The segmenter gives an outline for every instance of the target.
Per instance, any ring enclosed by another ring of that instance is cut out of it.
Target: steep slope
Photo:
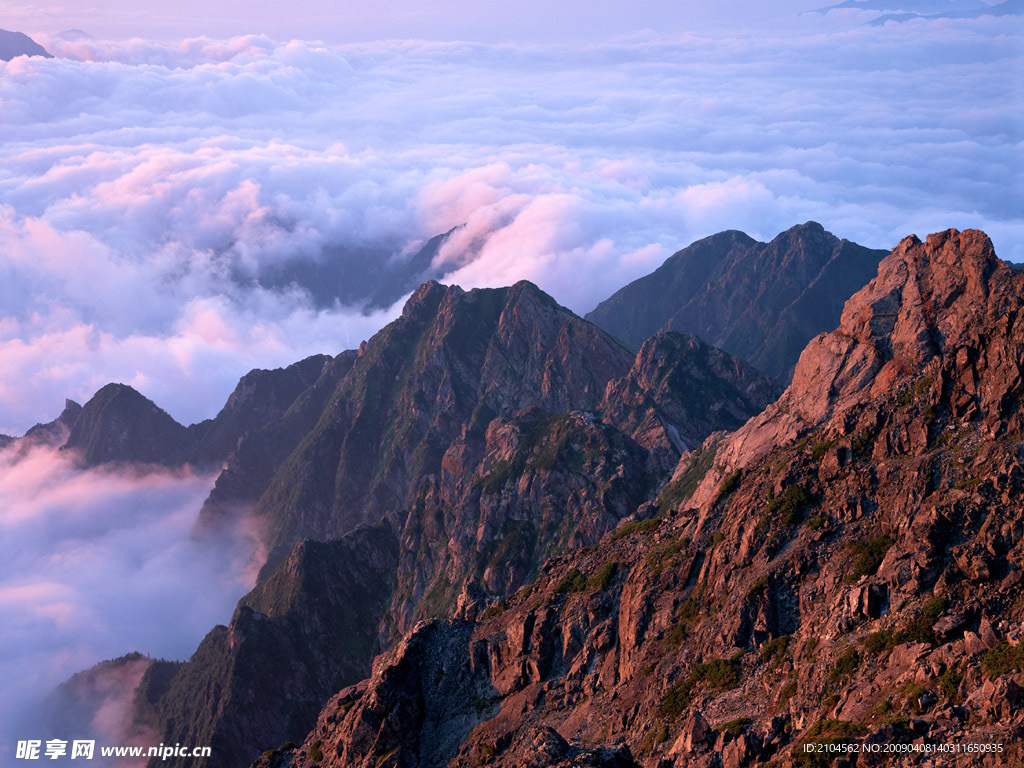
[[[240,515],[250,511],[267,488],[279,467],[315,425],[339,383],[349,371],[356,356],[355,351],[346,351],[333,358],[326,358],[319,375],[309,386],[298,394],[283,413],[262,423],[245,422],[246,429],[236,438],[236,447],[230,452],[211,492],[200,512],[197,529],[200,533],[216,532],[226,527]]]
[[[317,382],[331,358],[326,355],[314,355],[285,368],[270,370],[256,369],[243,376],[221,410],[214,419],[192,426],[189,431],[191,444],[187,452],[187,459],[193,463],[206,464],[221,461],[237,448],[240,438],[282,417],[301,394]]]
[[[673,330],[693,334],[787,383],[800,351],[813,336],[836,326],[844,302],[871,278],[886,251],[871,250],[835,237],[813,221],[783,232],[769,243],[759,243],[741,232],[727,231],[705,238],[676,253],[652,274],[625,286],[587,315],[588,319],[636,348],[658,330]]]
[[[302,745],[266,754],[260,768],[324,766],[543,766],[639,762],[643,766],[850,765],[841,751],[807,752],[804,744],[891,744],[915,763],[934,756],[933,764],[1003,766],[1019,763],[1024,639],[1019,585],[1024,559],[1024,326],[1024,274],[997,260],[984,233],[949,231],[921,241],[908,237],[881,264],[876,278],[848,301],[838,330],[816,338],[801,357],[791,388],[761,416],[730,436],[715,436],[682,458],[675,480],[661,492],[662,518],[626,523],[595,547],[548,561],[534,584],[501,601],[485,596],[464,600],[452,620],[423,625],[376,663],[370,678],[335,695]],[[863,755],[857,764],[886,764],[889,754]],[[945,744],[980,744],[969,751],[938,753]]]

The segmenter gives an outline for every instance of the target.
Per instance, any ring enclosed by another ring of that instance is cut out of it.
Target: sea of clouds
[[[134,385],[184,423],[213,415],[242,372],[355,346],[401,309],[365,314],[354,307],[314,305],[302,285],[276,289],[261,277],[280,259],[322,259],[335,248],[380,246],[399,260],[434,235],[462,225],[438,256],[451,280],[468,287],[532,280],[580,313],[698,237],[734,227],[762,239],[813,218],[838,235],[875,247],[890,247],[908,233],[980,226],[991,234],[1002,257],[1024,261],[1020,207],[1021,37],[1006,18],[867,26],[806,21],[792,34],[635,39],[589,46],[520,46],[400,41],[335,47],[256,36],[169,44],[40,38],[56,59],[18,58],[0,67],[0,432],[16,433],[58,414],[65,396],[83,400],[112,379]]]

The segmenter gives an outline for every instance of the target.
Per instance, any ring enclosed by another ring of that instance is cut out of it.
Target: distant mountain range
[[[200,536],[249,507],[266,533],[271,559],[227,627],[214,627],[187,662],[157,662],[133,655],[109,664],[149,664],[135,694],[130,725],[164,742],[213,746],[206,768],[509,766],[568,767],[804,765],[804,743],[865,739],[872,743],[1006,743],[1024,726],[1019,578],[1024,562],[1024,456],[1024,373],[1024,273],[998,260],[986,235],[975,230],[906,238],[889,255],[860,248],[809,222],[762,244],[734,230],[696,242],[601,306],[637,352],[529,284],[469,291],[428,281],[413,293],[400,317],[356,350],[245,376],[217,418],[185,428],[123,384],[109,386],[34,433],[88,464],[223,462],[223,471],[201,514]],[[738,357],[668,325],[696,318],[707,335],[737,345],[748,332],[747,357],[770,345],[788,390]],[[78,717],[103,669],[77,678],[53,705]],[[195,761],[171,758],[151,765],[192,766]]]
[[[881,15],[871,20],[870,25],[881,25],[887,22],[901,22],[919,18],[938,19],[977,18],[988,15],[993,16],[1021,15],[1024,11],[1021,0],[1008,0],[995,4],[984,3],[979,0],[845,0],[844,2],[822,8],[819,12],[825,13],[835,9],[854,9],[866,11],[878,11]]]
[[[47,58],[53,58],[44,48],[23,33],[0,29],[0,60],[9,61],[18,56],[41,56]]]

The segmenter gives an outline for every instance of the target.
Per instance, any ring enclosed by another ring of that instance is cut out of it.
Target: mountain
[[[760,243],[739,231],[726,231],[701,240],[674,254],[654,272],[620,289],[588,314],[586,318],[635,348],[660,329],[691,333],[760,369],[787,384],[800,352],[811,338],[836,326],[844,302],[873,276],[886,251],[871,250],[831,235],[814,221],[786,230],[769,243]]]
[[[1018,16],[1024,14],[1024,2],[1020,0],[1004,0],[1004,2],[994,5],[981,4],[973,7],[969,5],[965,8],[959,8],[936,13],[887,13],[869,22],[870,25],[876,26],[883,25],[888,22],[902,22],[920,18],[931,20],[940,19],[968,19],[979,18],[983,16]]]
[[[18,56],[39,56],[47,58],[53,58],[48,52],[24,33],[0,29],[0,60],[9,61]]]
[[[121,384],[108,384],[102,388],[85,404],[71,429],[63,449],[77,454],[85,465],[90,466],[113,462],[129,462],[145,464],[155,464],[171,462],[184,454],[188,441],[188,430],[149,400],[129,386]]]
[[[361,677],[369,670],[369,661],[381,649],[377,630],[394,584],[399,545],[389,526],[364,527],[335,542],[306,542],[295,548],[286,561],[239,603],[229,627],[217,626],[204,639],[190,660],[174,671],[167,682],[154,679],[165,671],[155,667],[144,677],[135,701],[138,722],[159,723],[162,743],[202,744],[212,747],[211,765],[246,765],[261,749],[260,744],[281,744],[308,730],[329,695]],[[143,701],[141,691],[156,691]]]
[[[139,707],[139,718],[158,730],[164,743],[214,743],[221,746],[210,765],[246,766],[263,749],[303,738],[331,694],[369,674],[373,657],[424,621],[445,615],[485,594],[509,595],[534,578],[549,558],[594,546],[622,520],[651,515],[658,487],[669,477],[687,441],[697,446],[713,431],[737,427],[778,395],[777,385],[745,364],[693,338],[672,333],[653,339],[635,356],[598,328],[576,316],[525,281],[507,288],[469,291],[427,282],[410,297],[401,317],[353,352],[338,357],[284,415],[243,438],[217,483],[222,493],[204,507],[204,530],[230,514],[231,490],[276,462],[278,468],[255,505],[255,520],[268,534],[271,555],[255,590],[241,601],[229,626],[215,629],[175,675],[165,693]],[[294,447],[286,457],[270,452],[276,435]]]
[[[658,493],[660,516],[624,522],[595,546],[566,552],[545,562],[535,581],[506,596],[467,593],[446,617],[417,625],[375,661],[370,675],[334,694],[303,742],[271,749],[253,763],[257,768],[363,766],[632,766],[849,765],[840,752],[843,743],[878,745],[878,764],[886,763],[884,745],[922,754],[946,744],[981,744],[987,753],[943,753],[935,765],[1014,765],[1022,715],[1024,658],[1020,574],[1024,562],[1023,327],[1024,273],[998,260],[983,232],[949,230],[922,241],[907,237],[880,263],[876,277],[847,301],[837,328],[815,339],[800,357],[792,384],[777,402],[733,433],[713,435],[681,458],[673,480]]]
[[[987,3],[976,0],[844,0],[844,2],[822,8],[818,12],[824,13],[836,9],[852,9],[868,11],[889,12],[896,12],[919,15],[936,14],[950,12],[973,11],[990,7]]]
[[[54,420],[44,424],[37,424],[29,429],[21,438],[12,438],[12,441],[16,441],[20,451],[26,451],[33,447],[40,446],[58,447],[66,442],[74,425],[77,421],[82,411],[82,406],[70,399],[66,399],[64,411]]]
[[[524,282],[510,288],[469,291],[428,282],[413,294],[400,317],[362,346],[351,368],[332,395],[315,427],[280,468],[256,507],[256,515],[268,524],[271,567],[302,538],[333,538],[386,514],[413,507],[423,478],[441,473],[443,459],[456,437],[473,446],[483,442],[488,425],[496,417],[510,418],[529,405],[550,412],[596,409],[610,380],[627,372],[634,356],[597,328],[566,311],[532,285]]]

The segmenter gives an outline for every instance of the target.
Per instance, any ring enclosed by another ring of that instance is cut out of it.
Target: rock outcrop
[[[845,301],[872,278],[885,251],[868,249],[832,235],[814,221],[786,230],[769,243],[758,242],[739,231],[726,231],[701,240],[676,253],[651,274],[625,286],[587,315],[588,319],[637,349],[648,337],[663,329],[694,334],[776,378],[782,384],[788,383],[799,354],[811,338],[836,326]]]

